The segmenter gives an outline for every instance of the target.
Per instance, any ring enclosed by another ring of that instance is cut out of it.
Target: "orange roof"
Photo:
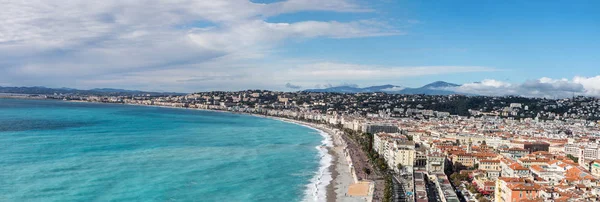
[[[500,160],[494,160],[486,159],[482,159],[484,160],[480,160],[480,162],[491,163],[500,163]]]
[[[571,198],[566,196],[562,196],[553,200],[556,202],[568,202]]]
[[[579,166],[579,164],[569,159],[563,159],[562,162],[566,164],[568,164],[572,166]]]
[[[500,177],[497,179],[508,183],[509,182],[525,182],[526,180],[525,178],[513,177]]]
[[[485,152],[482,152],[478,153],[474,153],[475,156],[480,157],[494,157],[499,156],[495,153]]]
[[[551,165],[559,162],[559,160],[552,160],[548,162],[548,165]]]
[[[509,166],[509,167],[514,170],[529,170],[529,169],[525,167],[518,163],[514,163]]]
[[[513,147],[508,149],[510,151],[527,151],[527,150],[520,148]]]
[[[483,183],[485,184],[483,185],[488,186],[495,186],[495,182],[491,181],[487,181]]]
[[[458,155],[456,156],[469,157],[473,157],[473,154],[469,153],[459,153],[455,155]]]
[[[584,170],[581,170],[583,169],[578,167],[574,167],[569,169],[568,169],[565,174],[565,179],[567,179],[569,181],[589,180],[593,180],[597,178],[593,176],[588,172]]]
[[[512,183],[508,185],[509,186],[507,187],[513,191],[537,191],[541,190],[542,187],[540,185],[533,183]]]
[[[543,202],[544,200],[540,198],[535,198],[533,199],[521,199],[518,201],[523,202]]]
[[[538,172],[544,172],[545,170],[545,169],[538,165],[534,165],[529,168],[532,170]]]
[[[522,158],[520,159],[518,159],[522,162],[536,162],[541,163],[548,162],[551,160],[547,159],[540,158],[538,159]]]
[[[558,185],[554,185],[554,187],[560,189],[565,190],[570,188],[573,187],[568,185],[562,184]]]

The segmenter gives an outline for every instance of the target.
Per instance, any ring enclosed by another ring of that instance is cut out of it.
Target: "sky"
[[[117,88],[159,91],[194,92],[200,91],[260,89],[288,91],[344,85],[368,86],[390,84],[409,87],[417,87],[439,80],[460,84],[454,91],[487,95],[514,95],[552,97],[572,95],[600,96],[600,1],[495,1],[479,0],[475,1],[331,0],[250,1],[246,0],[109,0],[97,1],[65,0],[0,0],[3,10],[0,15],[0,86],[39,86],[87,89],[96,88]]]

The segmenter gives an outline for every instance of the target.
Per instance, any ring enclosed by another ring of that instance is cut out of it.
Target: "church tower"
[[[472,139],[470,138],[469,137],[467,149],[467,153],[471,153],[472,151]]]

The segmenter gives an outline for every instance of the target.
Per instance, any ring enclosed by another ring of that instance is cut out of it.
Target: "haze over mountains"
[[[365,87],[363,88],[345,85],[320,89],[307,89],[302,91],[309,92],[319,92],[342,93],[366,93],[381,92],[393,94],[413,94],[440,95],[463,94],[459,92],[452,91],[452,87],[458,87],[461,85],[441,81],[437,81],[417,88],[413,88],[393,85],[385,85]],[[88,90],[84,90],[69,88],[51,88],[38,86],[30,87],[4,87],[0,86],[0,93],[34,94],[42,94],[47,95],[56,93],[59,94],[77,94],[100,95],[134,95],[139,94],[162,95],[171,95],[184,94],[186,93],[166,92],[151,92],[135,90],[130,90],[107,88],[96,88]]]
[[[110,95],[114,96],[127,95],[136,95],[143,94],[155,96],[158,95],[181,95],[185,93],[165,92],[153,92],[134,90],[129,90],[109,88],[96,88],[88,90],[84,90],[69,88],[51,88],[39,86],[29,87],[6,87],[0,86],[0,93],[30,94],[50,95],[53,94],[68,94],[91,95]]]
[[[452,83],[441,81],[437,81],[417,88],[413,88],[400,86],[390,85],[373,86],[362,88],[350,86],[339,86],[321,89],[308,89],[303,91],[310,92],[324,92],[347,93],[363,93],[382,92],[396,94],[416,94],[439,95],[464,94],[458,92],[452,91],[451,88],[460,86],[460,85]]]

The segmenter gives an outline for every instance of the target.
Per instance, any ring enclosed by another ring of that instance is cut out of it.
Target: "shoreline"
[[[164,108],[213,112],[248,115],[260,118],[265,118],[303,126],[318,132],[322,137],[321,144],[316,147],[319,157],[319,166],[315,174],[311,179],[309,184],[305,185],[306,189],[302,201],[325,201],[329,202],[342,201],[367,201],[365,200],[360,200],[347,194],[348,188],[356,180],[351,172],[349,167],[352,163],[350,157],[345,154],[346,143],[339,133],[338,129],[333,129],[323,124],[313,123],[281,117],[243,112],[233,112],[225,110],[192,108],[155,105],[120,103],[108,103],[73,100],[55,100],[56,101],[80,103],[109,104]],[[55,99],[38,99],[41,100],[53,100]],[[26,98],[16,98],[19,99],[28,99]]]
[[[349,156],[346,155],[346,147],[347,145],[345,141],[341,136],[340,131],[330,128],[326,125],[295,120],[281,117],[263,116],[258,117],[262,117],[274,119],[286,122],[300,125],[319,131],[323,135],[328,135],[331,145],[327,147],[327,155],[331,156],[330,164],[327,167],[331,179],[322,191],[325,191],[327,197],[315,201],[325,201],[329,202],[344,201],[368,201],[368,199],[363,196],[352,196],[348,194],[348,190],[351,184],[357,183],[356,174],[351,171],[350,167],[353,163]]]
[[[323,138],[320,145],[316,147],[319,157],[319,168],[306,186],[305,194],[302,201],[325,201],[329,202],[342,201],[346,201],[344,197],[349,197],[346,192],[349,186],[354,182],[354,178],[348,167],[349,163],[341,147],[346,145],[343,139],[335,130],[330,128],[326,125],[306,122],[287,118],[265,115],[242,112],[232,112],[224,110],[208,109],[193,108],[153,105],[137,104],[131,104],[123,103],[122,105],[153,107],[176,109],[191,110],[236,114],[240,114],[252,116],[260,118],[266,118],[270,119],[298,125],[309,128],[318,132]],[[118,103],[107,103],[83,101],[65,101],[68,102],[93,103],[104,104],[120,104]],[[342,172],[344,168],[348,172]]]
[[[331,134],[320,129],[294,120],[278,118],[272,118],[272,119],[302,126],[317,131],[323,138],[320,145],[314,147],[318,150],[319,160],[319,167],[316,173],[316,175],[311,178],[310,183],[306,187],[304,199],[301,201],[327,201],[330,197],[327,192],[328,189],[334,178],[331,171],[335,165],[333,162],[335,157],[331,153],[331,148],[333,147],[332,134]]]

